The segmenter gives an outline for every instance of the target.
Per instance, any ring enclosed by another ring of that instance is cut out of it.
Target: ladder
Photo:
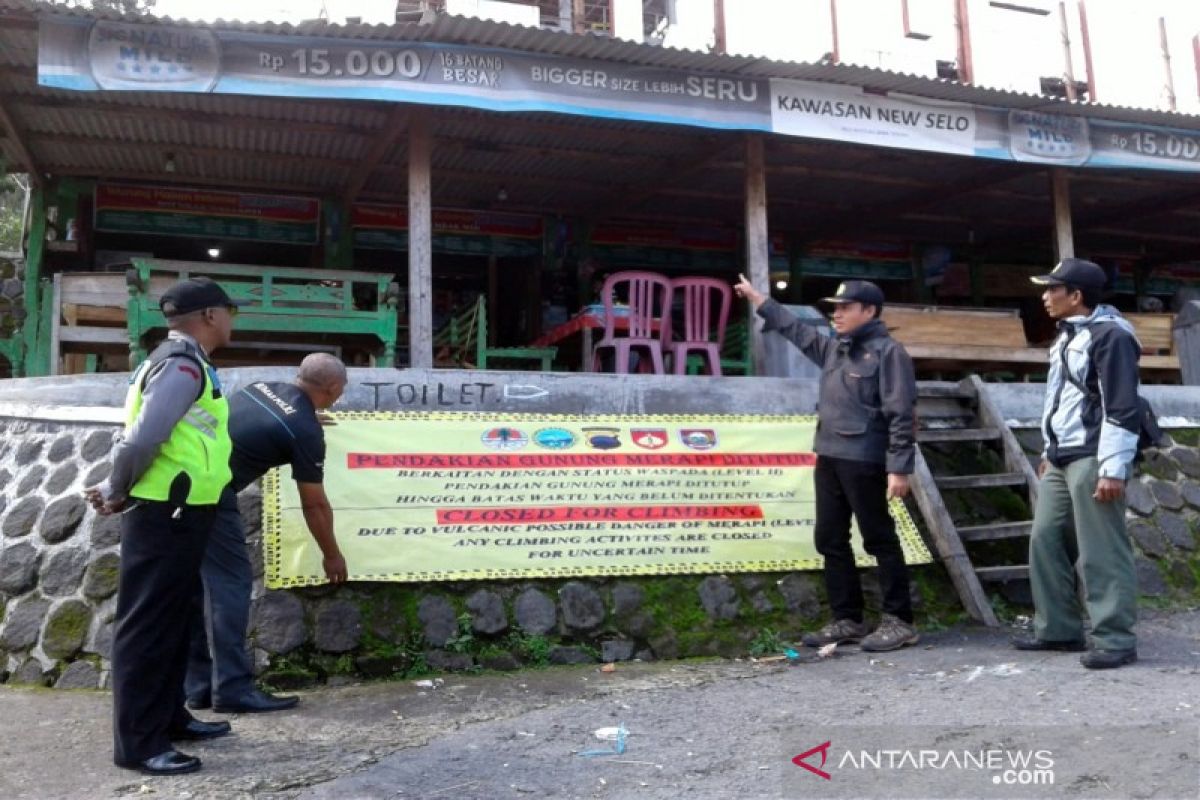
[[[943,494],[960,490],[999,487],[1009,487],[1027,493],[1030,509],[1035,508],[1038,486],[1035,470],[988,393],[985,383],[975,374],[955,385],[919,385],[918,390],[918,411],[919,427],[912,488],[915,500],[927,524],[937,555],[945,566],[967,612],[976,620],[990,627],[1001,626],[984,589],[984,584],[1029,578],[1028,563],[975,567],[967,548],[980,543],[1027,538],[1031,533],[1032,521],[1004,521],[982,524],[960,525],[953,519]],[[934,475],[922,450],[923,446],[946,442],[997,443],[1003,464],[1003,472],[971,475]]]

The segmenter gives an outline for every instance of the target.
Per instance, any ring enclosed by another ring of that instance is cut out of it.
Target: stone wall
[[[0,618],[0,671],[14,681],[71,688],[99,686],[107,667],[117,584],[119,518],[101,518],[90,511],[81,490],[106,478],[116,427],[0,419]]]
[[[262,584],[261,495],[255,485],[240,496],[256,575],[251,636],[256,663],[273,686],[304,685],[342,675],[376,676],[478,668],[511,669],[520,666],[714,655],[741,656],[757,646],[768,649],[820,620],[824,600],[816,574],[767,574],[420,584],[355,583],[335,590],[320,588],[265,592]],[[119,548],[119,517],[99,517],[88,508],[81,491],[107,477],[116,425],[0,419],[0,680],[65,688],[93,688],[107,685]]]
[[[818,573],[671,576],[414,584],[356,583],[338,589],[318,588],[265,592],[262,585],[260,497],[256,486],[241,495],[256,575],[251,635],[256,661],[265,681],[280,688],[354,676],[416,675],[430,670],[507,669],[527,665],[773,652],[825,618],[826,607]],[[87,508],[80,491],[107,476],[124,382],[119,376],[0,381],[0,680],[64,687],[106,686],[118,563],[119,519],[98,517]],[[1200,516],[1200,461],[1194,432],[1174,432],[1179,445],[1150,456],[1130,490],[1131,533],[1136,544],[1142,594],[1163,603],[1194,600],[1200,568],[1196,537]],[[616,405],[629,412],[687,411],[705,404],[760,413],[800,410],[812,387],[776,380],[713,379],[711,393],[678,394],[639,376],[591,376],[578,387],[560,376],[537,376],[558,404],[543,408],[544,397],[524,400],[530,375],[515,375],[523,392],[508,392],[499,373],[447,372],[435,376],[440,388],[421,397],[461,396],[455,380],[489,387],[491,410],[539,410],[587,413]],[[915,569],[914,597],[924,625],[940,625],[964,618],[941,565]],[[387,408],[388,388],[429,378],[394,371],[356,370],[350,408]],[[1021,433],[1031,451],[1039,449],[1036,430]],[[228,385],[247,380],[233,369]],[[867,577],[869,604],[878,591]]]

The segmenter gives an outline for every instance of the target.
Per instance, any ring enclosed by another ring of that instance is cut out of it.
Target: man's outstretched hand
[[[745,276],[739,273],[739,281],[733,285],[734,291],[741,297],[749,301],[752,305],[756,309],[762,305],[768,297],[753,287]]]

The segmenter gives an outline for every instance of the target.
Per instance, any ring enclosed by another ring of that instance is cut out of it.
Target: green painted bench
[[[486,297],[482,296],[460,313],[453,316],[434,336],[435,365],[487,369],[491,360],[527,362],[532,361],[539,362],[541,371],[551,371],[553,362],[557,354],[557,347],[491,347],[487,345],[487,325]]]
[[[328,334],[373,337],[380,343],[371,357],[372,365],[394,366],[400,290],[389,274],[365,272],[134,258],[127,272],[127,329],[132,359],[137,364],[147,355],[146,334],[167,326],[158,304],[163,291],[175,281],[202,275],[217,281],[234,300],[245,301],[235,324],[235,336],[261,333],[323,336]],[[357,306],[355,298],[367,300],[365,309]]]
[[[720,362],[722,375],[740,374],[746,376],[754,375],[750,344],[748,323],[744,320],[739,320],[727,326],[720,354]],[[687,370],[688,375],[699,375],[704,368],[704,360],[698,355],[693,354],[688,357]]]

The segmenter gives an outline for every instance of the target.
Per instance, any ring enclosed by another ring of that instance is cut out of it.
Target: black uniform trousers
[[[863,594],[851,544],[851,518],[856,518],[866,552],[876,558],[882,595],[882,611],[911,623],[913,619],[907,567],[893,521],[888,511],[886,470],[882,464],[818,456],[814,474],[816,517],[814,536],[816,549],[824,558],[824,580],[834,619],[863,620]]]
[[[177,519],[173,516],[177,507],[174,503],[138,501],[136,506],[123,515],[118,596],[111,661],[114,704],[114,762],[127,767],[171,749],[170,731],[182,729],[192,717],[184,707],[184,686],[194,598],[200,590],[200,569],[217,506],[184,506]]]

